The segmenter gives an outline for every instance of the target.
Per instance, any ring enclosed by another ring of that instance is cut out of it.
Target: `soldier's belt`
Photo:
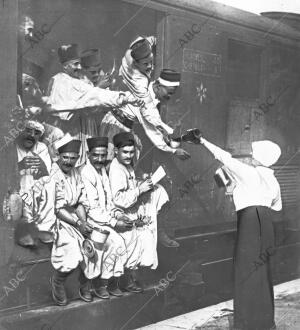
[[[133,127],[134,121],[131,120],[126,117],[121,110],[116,109],[112,109],[111,112],[116,119],[122,124],[126,127],[131,130]]]

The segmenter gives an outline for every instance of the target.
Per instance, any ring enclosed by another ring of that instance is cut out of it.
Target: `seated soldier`
[[[38,179],[44,176],[48,176],[51,166],[51,159],[46,145],[39,141],[44,132],[44,126],[36,120],[25,120],[16,122],[16,128],[19,130],[14,129],[14,136],[12,133],[13,130],[10,131],[15,139],[8,139],[14,142],[6,145],[6,156],[3,160],[5,164],[5,179],[7,183],[7,190],[9,194],[15,192],[19,193],[25,202],[31,188]]]
[[[104,299],[108,299],[110,294],[114,296],[122,296],[123,294],[119,287],[119,278],[124,272],[124,266],[127,258],[126,247],[123,238],[114,230],[123,231],[127,229],[127,225],[121,211],[115,208],[112,202],[109,179],[105,168],[107,153],[108,137],[94,137],[87,140],[89,150],[87,163],[80,168],[81,176],[87,192],[87,197],[89,204],[88,216],[87,221],[92,226],[107,230],[110,234],[106,244],[108,248],[103,254],[101,275],[93,281],[95,295]]]
[[[51,167],[51,159],[48,150],[47,146],[43,143],[39,141],[44,132],[44,128],[42,124],[33,120],[29,120],[24,122],[24,129],[17,137],[15,141],[17,154],[19,172],[20,174],[20,188],[21,192],[27,192],[33,185],[35,180],[36,180],[43,176],[47,176]]]
[[[27,218],[26,213],[26,208],[32,208],[32,201],[31,192],[34,186],[42,179],[48,176],[51,166],[51,161],[47,146],[43,143],[39,141],[44,132],[44,128],[42,124],[34,120],[23,120],[19,119],[15,126],[18,130],[12,128],[10,132],[15,138],[12,144],[7,144],[6,148],[7,152],[3,160],[6,188],[4,188],[6,193],[3,204],[3,214],[5,220],[15,220],[15,229],[14,234],[16,243],[23,246],[35,246],[35,239],[29,234],[30,228],[35,232],[34,227],[24,225],[24,219]]]
[[[114,158],[110,166],[109,176],[113,202],[115,206],[123,210],[125,214],[131,221],[131,225],[132,229],[128,228],[128,231],[119,234],[124,237],[128,255],[132,257],[126,268],[136,269],[140,266],[152,267],[150,269],[156,269],[158,265],[157,250],[157,214],[168,200],[168,195],[162,186],[153,186],[150,178],[140,183],[136,179],[132,163],[135,152],[134,136],[131,133],[123,132],[114,136],[113,140],[115,147],[116,158]],[[135,275],[132,271],[130,275]]]
[[[51,258],[51,262],[55,270],[51,280],[52,294],[54,301],[59,305],[67,305],[67,299],[64,284],[70,273],[80,265],[80,274],[79,278],[80,284],[79,294],[82,299],[87,302],[92,301],[92,296],[90,292],[88,279],[92,279],[99,276],[101,269],[101,258],[104,251],[96,250],[95,258],[91,259],[83,252],[82,245],[85,237],[91,233],[94,229],[87,223],[86,211],[88,204],[86,196],[86,191],[78,170],[74,167],[79,155],[81,141],[68,138],[67,142],[62,139],[61,144],[58,148],[59,156],[59,160],[52,167],[51,180],[56,181],[55,206],[54,204],[57,219],[54,230],[54,240]]]

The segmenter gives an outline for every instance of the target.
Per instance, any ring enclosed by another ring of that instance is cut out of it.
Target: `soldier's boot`
[[[53,275],[50,279],[51,286],[53,299],[57,305],[62,306],[68,305],[67,304],[67,298],[65,289],[64,284],[70,272],[62,272],[55,270],[54,274]]]
[[[94,289],[94,293],[98,298],[105,299],[109,299],[110,297],[109,293],[107,289],[108,285],[108,280],[106,279],[102,279],[100,276],[92,280],[93,285]]]
[[[80,286],[79,290],[79,294],[80,298],[86,302],[92,302],[93,300],[93,298],[90,289],[90,280],[85,277],[84,273],[80,269],[79,280]]]
[[[143,289],[137,280],[135,271],[131,269],[125,269],[125,275],[124,273],[125,280],[125,284],[123,288],[124,291],[135,293],[139,293],[143,292]]]
[[[123,292],[120,290],[119,285],[119,277],[112,277],[108,286],[108,291],[110,295],[118,297],[122,297],[123,296]]]

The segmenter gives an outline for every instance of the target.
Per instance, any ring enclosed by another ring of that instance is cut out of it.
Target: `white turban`
[[[262,140],[264,141],[258,141],[252,142],[252,155],[254,159],[258,161],[264,166],[269,167],[277,162],[281,154],[281,150],[279,146],[275,143],[271,141],[267,140]]]
[[[25,120],[24,125],[27,128],[39,130],[43,135],[45,131],[44,125],[39,122],[35,120]]]

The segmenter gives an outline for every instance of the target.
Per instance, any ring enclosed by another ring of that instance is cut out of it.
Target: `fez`
[[[137,42],[132,46],[131,55],[132,56],[134,60],[138,61],[148,57],[152,52],[152,49],[150,43],[145,39],[143,39]]]
[[[61,63],[62,64],[63,64],[69,61],[79,59],[80,57],[78,51],[78,45],[76,44],[70,44],[68,45],[63,45],[58,48],[58,56]]]
[[[72,135],[71,137],[70,133],[66,133],[63,137],[54,141],[53,144],[54,148],[57,150],[64,145],[73,140]]]
[[[88,49],[81,53],[81,63],[82,67],[86,68],[90,68],[93,67],[98,68],[102,65],[101,58],[100,50],[98,49]]]
[[[163,69],[160,74],[160,76],[158,79],[158,80],[160,84],[168,87],[172,87],[179,86],[180,84],[181,75],[180,73],[170,69]]]
[[[139,36],[133,40],[129,46],[129,47],[131,50],[134,46],[135,45],[139,42],[146,39],[146,38],[142,36]]]
[[[61,155],[61,153],[72,152],[79,153],[80,148],[81,144],[81,141],[79,140],[73,140],[65,144],[58,148],[58,151]]]
[[[87,139],[87,144],[90,152],[93,148],[100,147],[108,147],[108,137],[95,137]]]
[[[131,146],[135,144],[134,140],[134,136],[131,133],[127,132],[123,132],[116,134],[113,138],[113,143],[116,148],[121,148],[125,146]]]

